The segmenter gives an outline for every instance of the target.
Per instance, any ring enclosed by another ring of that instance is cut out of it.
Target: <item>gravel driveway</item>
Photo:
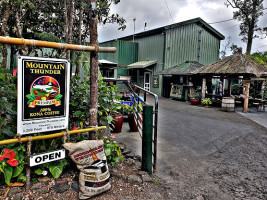
[[[169,199],[214,199],[218,200],[241,199],[267,199],[267,129],[244,117],[236,113],[223,112],[216,108],[206,108],[198,106],[193,106],[183,102],[160,98],[159,103],[158,147],[158,168],[155,174],[163,181],[163,185],[168,189]],[[131,133],[127,131],[129,127],[124,127],[124,132],[117,135],[118,140],[123,142],[136,153],[140,155],[141,149],[140,136],[136,133]]]

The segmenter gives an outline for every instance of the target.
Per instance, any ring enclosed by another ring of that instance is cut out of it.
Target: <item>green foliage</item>
[[[16,131],[16,120],[17,116],[16,113],[17,105],[16,107],[17,97],[16,85],[15,83],[16,79],[9,74],[8,75],[9,82],[5,80],[5,74],[3,73],[1,74],[0,75],[0,114],[1,112],[0,121],[1,132],[0,139],[14,138]]]
[[[0,183],[4,180],[7,185],[8,185],[12,182],[11,181],[24,183],[26,180],[26,178],[24,170],[25,166],[27,163],[25,162],[26,152],[24,145],[22,145],[15,147],[14,143],[13,144],[7,145],[5,149],[8,150],[6,149],[13,151],[15,156],[16,157],[8,158],[4,158],[0,163],[0,178],[3,174],[4,179],[0,180]],[[4,153],[3,149],[4,149],[2,145],[1,148],[1,156],[3,156],[7,153]],[[17,163],[11,165],[9,161],[13,161],[14,163],[14,159]]]
[[[80,124],[84,125],[88,124],[89,117],[90,82],[88,78],[89,74],[88,71],[83,80],[79,76],[75,76],[71,78],[70,91],[70,120],[72,123],[69,128],[73,129],[74,126],[82,128]],[[120,113],[124,105],[121,105],[121,97],[117,95],[118,93],[118,89],[116,85],[107,86],[107,83],[104,82],[102,77],[99,74],[98,89],[99,87],[98,96],[98,113],[99,125],[104,125],[108,127],[112,126],[112,122],[114,119],[113,115]]]
[[[123,162],[123,159],[121,155],[121,151],[120,147],[115,140],[114,142],[113,140],[114,136],[112,133],[111,136],[107,136],[103,138],[104,145],[105,155],[106,153],[108,163],[110,163],[112,167],[113,166],[118,162],[120,161]]]
[[[80,121],[84,124],[89,121],[89,112],[90,86],[90,82],[88,78],[85,78],[82,82],[80,77],[76,76],[75,76],[71,78],[70,89],[70,104],[69,109],[70,121],[71,123],[69,128],[71,128],[71,129],[75,126],[79,127]]]
[[[259,18],[259,17],[264,15],[264,11],[263,0],[243,1],[245,0],[227,0],[226,3],[226,7],[230,6],[235,9],[234,10],[233,15],[233,19],[240,21],[240,27],[239,25],[240,31],[240,36],[243,36],[242,39],[243,42],[247,42],[247,50],[246,54],[250,54],[251,49],[248,49],[249,43],[252,44],[253,37],[254,38],[260,37],[255,33],[263,31],[267,32],[266,31],[267,27],[262,27],[262,28],[257,25]]]
[[[203,101],[204,106],[205,105],[212,104],[212,102],[210,98],[205,98]]]
[[[119,93],[117,85],[113,85],[107,86],[107,83],[103,81],[103,79],[100,74],[99,76],[99,80],[98,85],[99,89],[98,102],[99,106],[98,107],[98,112],[99,124],[108,126],[112,125],[112,121],[114,120],[113,116],[122,112],[122,111],[125,106],[121,104],[121,97],[117,95]]]
[[[191,95],[187,95],[191,98],[189,99],[200,99],[201,97],[200,93],[195,91],[193,91]]]
[[[259,52],[249,55],[254,58],[255,58],[255,60],[260,64],[261,64],[265,65],[263,64],[267,65],[267,51],[265,52]]]
[[[69,163],[65,160],[58,160],[60,161],[56,161],[39,165],[35,168],[34,173],[39,176],[43,175],[44,176],[49,175],[48,172],[49,171],[53,178],[57,179],[62,174],[63,170],[68,164]]]
[[[234,84],[230,87],[232,87],[231,91],[232,89],[232,95],[238,95],[243,93],[243,88],[242,84]]]

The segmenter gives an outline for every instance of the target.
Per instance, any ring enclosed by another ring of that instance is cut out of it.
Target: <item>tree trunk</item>
[[[64,0],[64,11],[65,25],[65,41],[67,44],[68,40],[68,13],[67,0]]]
[[[71,44],[72,42],[72,31],[73,23],[74,7],[75,1],[73,0],[71,0],[70,5],[69,19],[68,30],[68,43]],[[67,53],[67,59],[70,60],[70,50],[68,50]]]
[[[79,27],[78,32],[79,30],[78,39],[78,44],[81,45],[81,41],[82,27],[82,22],[83,18],[82,20],[83,9],[82,4],[80,8],[79,19]],[[78,57],[76,65],[76,75],[80,75],[80,69],[81,65],[80,67],[81,63],[80,62],[81,52],[79,52],[78,55]]]
[[[97,124],[98,103],[98,51],[94,51],[90,53],[90,112],[89,125],[92,126],[96,126]],[[97,17],[92,17],[92,7],[93,6],[90,6],[90,44],[93,45],[97,45],[98,43],[97,23]],[[96,132],[90,132],[89,137],[89,139],[94,140],[96,139]],[[96,0],[91,0],[89,1],[91,5],[92,5],[94,2],[96,6]]]
[[[254,34],[253,28],[249,27],[248,36],[248,38],[246,50],[246,55],[250,55],[252,46],[253,36],[253,32]]]
[[[6,7],[2,23],[1,32],[1,36],[6,36],[6,30],[7,24],[10,14],[11,8],[9,4],[7,4]],[[7,48],[6,44],[3,44],[2,55],[3,57],[2,62],[2,66],[3,68],[7,68]]]
[[[20,11],[21,7],[18,8],[18,9],[16,9],[15,15],[16,23],[17,34],[18,38],[23,38],[22,35],[22,30],[20,24],[20,17],[18,11],[18,10],[19,9]],[[28,49],[24,46],[22,46],[22,47],[25,52],[22,51],[21,47],[19,47],[19,54],[22,55],[26,55],[26,49]]]
[[[249,55],[251,52],[252,45],[254,34],[254,30],[256,17],[255,15],[257,12],[257,5],[256,1],[253,1],[253,8],[251,21],[250,23],[248,19],[248,38],[246,50],[246,54]]]

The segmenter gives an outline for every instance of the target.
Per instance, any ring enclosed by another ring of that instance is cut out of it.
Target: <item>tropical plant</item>
[[[14,147],[10,149],[9,148],[5,148],[1,151],[0,162],[0,173],[4,175],[4,179],[3,179],[8,186],[11,182],[11,180],[17,178],[17,182],[26,182],[26,177],[24,173],[23,172],[25,163],[26,165],[25,158],[25,152],[26,150],[24,146],[25,145],[21,145],[14,148]],[[15,146],[13,145],[9,145],[9,147]]]
[[[16,120],[17,114],[16,116],[17,105],[16,107],[17,98],[16,83],[15,85],[16,79],[16,78],[11,76],[10,74],[10,70],[7,70],[0,67],[0,139],[8,138],[12,138],[15,136],[16,130]],[[7,82],[6,80],[6,76],[8,80]]]
[[[195,91],[193,91],[191,95],[188,95],[190,99],[200,99],[201,97],[200,93]]]
[[[120,147],[117,143],[117,142],[112,140],[115,138],[114,134],[112,134],[109,136],[104,137],[103,141],[104,143],[104,150],[107,157],[107,161],[113,166],[118,162],[120,161],[123,162],[124,160],[121,155],[121,151]]]
[[[206,105],[210,104],[211,106],[212,102],[210,98],[205,98],[202,103],[205,105]]]
[[[57,161],[43,164],[38,166],[34,171],[34,173],[40,176],[41,175],[45,176],[48,175],[48,169],[49,171],[53,177],[54,178],[56,179],[62,174],[63,170],[69,163],[64,159],[64,160]]]
[[[232,87],[231,90],[232,90],[232,94],[234,95],[238,95],[243,93],[243,88],[242,84],[234,84],[230,87]]]
[[[121,100],[121,96],[117,95],[119,93],[117,85],[113,84],[107,86],[107,83],[103,81],[103,77],[99,74],[99,80],[98,84],[99,88],[98,103],[98,112],[99,124],[106,125],[109,127],[115,119],[113,116],[117,114],[121,113],[125,106],[126,105],[123,105]]]

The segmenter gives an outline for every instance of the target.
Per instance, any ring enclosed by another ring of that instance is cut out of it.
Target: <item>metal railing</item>
[[[158,96],[155,94],[140,87],[136,85],[133,87],[138,88],[138,92],[136,94],[127,79],[123,79],[105,78],[104,81],[107,82],[120,82],[125,84],[130,92],[133,99],[134,115],[134,119],[138,129],[139,134],[142,139],[142,169],[146,171],[151,174],[157,167],[157,137],[158,115]],[[155,101],[154,106],[148,105],[147,101],[147,94],[153,96]],[[140,98],[140,91],[144,92],[144,98]]]
[[[32,141],[43,140],[56,138],[61,137],[63,137],[63,142],[64,144],[69,136],[69,135],[74,134],[82,133],[86,132],[90,132],[94,131],[96,132],[100,130],[106,130],[106,126],[97,127],[96,125],[96,127],[92,127],[87,129],[83,129],[77,130],[68,131],[68,129],[65,130],[67,131],[58,132],[60,133],[49,134],[38,136],[30,136],[15,138],[14,139],[2,140],[0,141],[0,145],[5,145],[9,144],[18,143],[27,142],[27,150],[28,164],[26,168],[26,190],[28,191],[30,187],[30,179],[31,169],[29,163],[29,159],[31,155],[31,151]]]
[[[154,97],[154,105],[152,108],[151,113],[148,113],[153,115],[152,120],[153,120],[152,125],[152,133],[151,131],[152,137],[152,141],[153,145],[152,147],[152,151],[153,161],[152,159],[153,170],[156,170],[157,166],[157,138],[158,114],[158,96],[155,94],[139,86],[136,85],[133,87],[138,88],[138,93],[137,95],[140,100],[140,92],[141,90],[144,94],[144,98],[142,101],[143,104],[147,106],[148,106],[147,101],[147,94],[148,94]],[[144,139],[144,135],[142,135],[142,139]],[[146,132],[148,135],[150,131],[148,133]],[[144,122],[143,120],[142,122]],[[143,131],[142,133],[144,133]]]

